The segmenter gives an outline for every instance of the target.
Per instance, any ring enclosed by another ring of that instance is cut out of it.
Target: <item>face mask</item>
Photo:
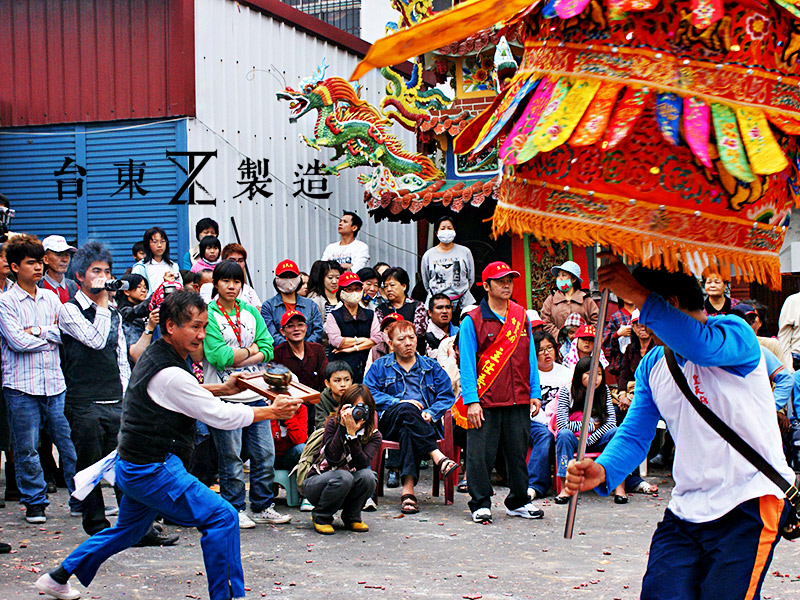
[[[556,282],[557,287],[560,291],[565,292],[569,290],[572,286],[571,280],[567,280],[561,279]]]
[[[454,230],[442,230],[437,233],[437,237],[442,243],[447,244],[451,243],[454,241],[456,234]]]
[[[301,284],[301,276],[290,278],[284,278],[276,277],[274,280],[275,285],[279,292],[286,294],[289,294],[295,292]]]
[[[340,298],[344,303],[349,304],[357,304],[361,300],[363,293],[361,290],[356,292],[340,292]]]

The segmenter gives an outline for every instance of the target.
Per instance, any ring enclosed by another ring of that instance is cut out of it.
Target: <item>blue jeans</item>
[[[150,529],[155,518],[159,514],[183,527],[195,527],[202,533],[201,544],[211,600],[229,600],[233,597],[244,597],[245,593],[240,553],[240,539],[237,513],[230,505],[187,472],[180,459],[170,453],[163,463],[138,465],[119,459],[115,466],[116,482],[124,493],[119,508],[119,515],[115,525],[97,533],[85,541],[63,561],[62,566],[68,573],[76,575],[83,585],[88,586],[105,560],[137,543]]]
[[[305,447],[305,442],[294,446],[285,452],[283,455],[275,457],[274,466],[274,470],[282,470],[291,471],[298,463]]]
[[[37,448],[39,443],[39,432],[43,423],[57,448],[63,465],[64,476],[70,495],[74,490],[73,479],[76,467],[76,453],[71,437],[71,430],[64,412],[65,392],[54,396],[34,396],[6,387],[4,391],[7,409],[16,474],[16,478],[21,497],[21,502],[27,506],[48,505],[45,482]],[[70,497],[70,506],[79,506],[79,502]]]
[[[273,504],[272,484],[274,479],[274,469],[275,453],[270,421],[266,420],[254,423],[247,427],[228,431],[209,427],[218,451],[218,465],[221,496],[230,503],[239,511],[244,511],[246,507],[245,497],[244,460],[250,459],[249,488],[251,510],[256,513],[261,512]],[[266,401],[247,402],[247,406],[266,406]]]
[[[573,431],[561,430],[556,434],[556,450],[557,472],[557,477],[565,477],[567,465],[573,458],[578,449],[578,438]],[[617,429],[612,429],[601,436],[600,440],[591,445],[587,445],[586,452],[601,452],[612,439]]]
[[[528,487],[536,490],[538,498],[546,495],[551,485],[551,466],[550,457],[554,442],[554,436],[545,423],[531,422],[530,435],[529,439],[531,451],[528,463]]]

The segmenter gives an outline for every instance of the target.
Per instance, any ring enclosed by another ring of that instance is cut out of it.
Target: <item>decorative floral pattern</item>
[[[494,80],[494,66],[492,58],[488,55],[483,57],[479,56],[465,56],[462,62],[463,92],[469,93],[476,92],[487,92],[494,91],[495,87]]]
[[[755,13],[746,19],[746,31],[750,38],[755,41],[761,40],[763,38],[767,35],[769,28],[770,22],[767,18],[757,13]]]

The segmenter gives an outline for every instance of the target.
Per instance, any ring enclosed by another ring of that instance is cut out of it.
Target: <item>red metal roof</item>
[[[15,126],[141,118],[152,118],[195,114],[194,23],[194,0],[27,0],[23,2],[0,1],[0,126]]]

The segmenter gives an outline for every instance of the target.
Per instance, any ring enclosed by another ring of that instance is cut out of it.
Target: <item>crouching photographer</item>
[[[367,500],[374,493],[376,486],[376,477],[370,466],[381,445],[382,436],[375,426],[375,405],[369,390],[363,385],[357,383],[343,393],[338,410],[327,419],[322,436],[321,447],[316,453],[302,485],[303,494],[314,506],[311,518],[318,533],[329,535],[335,533],[332,525],[335,513],[341,509],[341,517],[347,529],[358,532],[366,532],[370,528],[361,519],[361,512]],[[314,444],[311,437],[306,448]]]

